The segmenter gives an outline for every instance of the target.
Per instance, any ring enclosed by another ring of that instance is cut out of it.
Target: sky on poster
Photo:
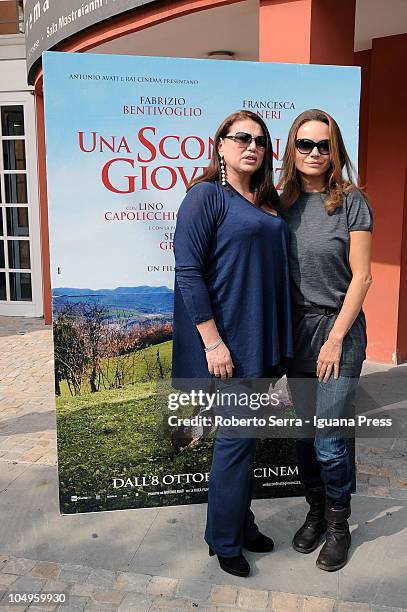
[[[249,62],[46,52],[44,56],[44,79],[48,189],[53,287],[72,287],[96,289],[143,285],[172,287],[173,275],[165,267],[174,265],[172,250],[164,250],[168,242],[164,228],[173,226],[174,222],[105,221],[105,212],[119,212],[153,203],[162,203],[167,211],[176,211],[186,191],[181,179],[171,191],[139,190],[140,182],[136,179],[136,192],[129,194],[114,194],[105,188],[101,180],[101,168],[110,159],[117,157],[135,158],[138,152],[146,155],[146,150],[137,143],[137,131],[144,126],[156,126],[155,144],[163,135],[176,134],[182,138],[192,134],[206,138],[213,135],[222,118],[244,106],[244,100],[294,102],[295,109],[281,111],[281,119],[265,119],[273,140],[280,139],[280,160],[282,156],[289,127],[296,116],[306,108],[321,108],[333,115],[340,125],[350,157],[357,168],[357,161],[360,73],[359,68]],[[202,115],[198,117],[153,117],[123,114],[123,105],[140,105],[140,96],[185,98],[185,108],[202,108]],[[78,131],[85,132],[85,145],[90,143],[90,133],[94,131],[104,136],[126,137],[133,153],[82,153],[78,144]],[[136,160],[134,170],[127,164],[115,164],[111,171],[112,182],[123,190],[126,185],[125,175],[139,175],[139,164]],[[72,75],[109,75],[142,77],[135,82],[71,79]],[[151,78],[198,81],[192,85],[147,82]],[[183,160],[172,163],[184,166],[187,176],[197,162]],[[148,170],[171,163],[158,155]],[[167,141],[167,149],[172,155],[177,153],[175,141]],[[162,175],[163,184],[168,184],[168,177]],[[279,161],[274,161],[275,169],[280,166]]]

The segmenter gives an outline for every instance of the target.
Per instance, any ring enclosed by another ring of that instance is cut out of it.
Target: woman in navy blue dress
[[[231,378],[256,379],[275,375],[284,358],[292,356],[291,314],[288,263],[288,232],[286,224],[278,212],[279,198],[273,183],[272,144],[266,125],[255,113],[240,111],[226,118],[215,133],[211,164],[200,178],[192,182],[179,210],[174,242],[175,262],[176,266],[173,347],[173,377],[185,379]],[[242,554],[242,548],[256,552],[272,551],[274,541],[259,532],[250,509],[254,458],[256,440],[252,437],[237,437],[217,433],[209,483],[207,523],[205,537],[211,555],[217,554],[221,568],[234,575],[247,576],[251,568]]]

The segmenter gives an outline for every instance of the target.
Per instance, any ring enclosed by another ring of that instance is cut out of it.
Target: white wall
[[[355,51],[359,51],[372,48],[372,39],[407,33],[407,0],[357,0],[356,9],[355,46]]]
[[[25,48],[24,35],[4,35],[0,36],[0,92],[23,91],[28,91],[34,88],[28,87],[27,82],[25,54]]]

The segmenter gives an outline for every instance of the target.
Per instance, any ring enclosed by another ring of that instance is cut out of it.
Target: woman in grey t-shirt
[[[372,215],[368,202],[353,180],[352,168],[339,127],[332,117],[323,111],[313,109],[304,112],[295,120],[290,130],[283,163],[284,190],[281,197],[286,219],[290,229],[290,259],[294,330],[294,358],[289,368],[290,387],[298,416],[314,425],[314,418],[321,419],[328,427],[303,431],[296,443],[300,476],[306,490],[306,498],[310,508],[304,523],[294,536],[293,546],[298,552],[309,553],[317,548],[322,534],[326,531],[326,539],[317,559],[318,568],[329,571],[338,570],[346,564],[351,539],[347,520],[350,515],[350,503],[353,480],[351,463],[343,429],[334,428],[333,418],[350,418],[353,397],[359,378],[366,347],[366,326],[362,305],[371,282],[370,262]]]

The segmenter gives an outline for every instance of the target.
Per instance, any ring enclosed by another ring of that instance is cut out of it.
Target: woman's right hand
[[[226,345],[222,342],[217,348],[206,353],[208,368],[210,374],[216,377],[224,379],[233,377],[233,372],[234,364],[233,364],[230,352]]]

